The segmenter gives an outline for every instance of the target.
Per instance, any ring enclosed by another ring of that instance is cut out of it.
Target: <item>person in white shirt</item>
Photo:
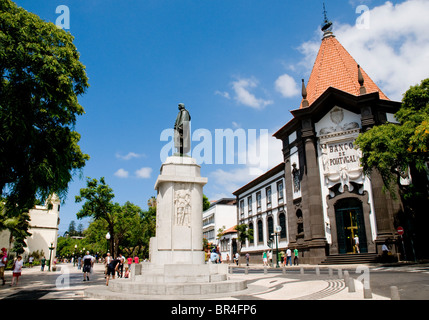
[[[12,281],[10,286],[13,286],[16,279],[16,285],[18,285],[18,281],[21,274],[23,263],[22,257],[21,256],[17,256],[17,258],[14,263],[13,268],[13,274]]]
[[[286,252],[287,259],[286,262],[286,267],[290,261],[290,266],[292,266],[292,262],[291,257],[292,254],[290,249],[288,248]]]
[[[82,267],[84,277],[83,281],[89,281],[89,275],[91,271],[91,269],[95,260],[95,259],[91,254],[90,256],[89,251],[87,251],[85,256],[83,258],[83,269]]]
[[[357,254],[358,253],[360,253],[359,244],[359,237],[357,235],[354,237],[354,241]]]

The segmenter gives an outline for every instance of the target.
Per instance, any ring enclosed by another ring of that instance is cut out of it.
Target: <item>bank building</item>
[[[364,175],[360,162],[361,152],[354,147],[354,142],[358,135],[374,126],[395,121],[394,115],[400,107],[400,102],[392,101],[385,95],[341,44],[332,31],[332,23],[326,19],[322,27],[323,38],[307,84],[302,79],[302,100],[299,106],[291,111],[293,118],[274,133],[274,137],[282,141],[284,162],[234,192],[237,200],[237,218],[239,224],[247,224],[253,231],[253,241],[246,240],[241,249],[242,256],[249,252],[254,262],[260,260],[262,252],[272,248],[273,252],[297,248],[300,263],[319,264],[337,258],[368,262],[373,261],[381,254],[381,247],[384,242],[395,238],[394,216],[401,208],[401,201],[392,199],[388,193],[382,191],[384,182],[375,170],[370,177]]]

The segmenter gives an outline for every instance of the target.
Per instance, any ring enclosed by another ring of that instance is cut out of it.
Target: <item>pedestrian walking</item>
[[[387,245],[387,243],[383,243],[382,248],[382,262],[387,262],[389,257],[390,251]]]
[[[43,256],[41,260],[41,271],[45,271],[44,270],[46,263],[46,258]]]
[[[123,274],[123,270],[125,261],[125,257],[123,257],[121,253],[119,253],[118,258],[120,261],[120,263],[118,269],[118,277],[122,278]]]
[[[81,268],[82,258],[80,255],[78,258],[78,267],[77,265],[79,271]]]
[[[108,286],[110,277],[110,274],[114,280],[115,279],[115,275],[118,271],[120,262],[120,260],[118,257],[115,259],[111,260],[107,267],[106,282],[106,286]]]
[[[268,253],[268,259],[269,265],[272,265],[272,259],[273,255],[271,250],[269,250]]]
[[[127,263],[129,267],[130,267],[133,262],[133,258],[131,256],[127,258]]]
[[[280,256],[281,254],[281,262],[282,266],[285,266],[286,259],[285,257],[286,255],[284,250],[282,250]]]
[[[264,250],[262,254],[263,266],[267,266],[268,265],[267,260],[267,252],[265,251]]]
[[[245,256],[246,260],[246,265],[249,266],[250,256],[249,252],[248,254],[247,252]]]
[[[135,264],[139,264],[139,257],[136,255],[134,258],[134,262]]]
[[[294,265],[299,265],[299,253],[297,248],[295,246],[294,253]]]
[[[34,258],[31,254],[28,260],[29,266],[29,268],[31,268],[33,267],[33,264]]]
[[[10,286],[13,286],[15,281],[17,286],[18,284],[19,278],[21,275],[23,263],[22,257],[19,255],[18,255],[16,260],[15,260],[12,268],[13,272],[13,275],[12,280]]]
[[[238,252],[236,252],[235,257],[236,264],[238,267],[239,263],[239,258],[240,256]]]
[[[355,249],[357,253],[360,253],[359,242],[359,237],[357,235],[354,237]]]
[[[82,267],[83,275],[83,281],[89,281],[89,274],[91,273],[91,269],[95,260],[95,258],[91,255],[90,254],[88,250],[83,258],[83,269]]]
[[[105,278],[107,277],[108,267],[109,264],[112,260],[112,256],[111,258],[110,253],[107,253],[103,263],[104,263],[105,267]]]
[[[7,250],[6,248],[2,248],[1,250],[0,257],[0,277],[2,280],[2,285],[5,285],[5,282],[4,271],[7,264]]]
[[[292,266],[291,253],[291,251],[289,247],[286,252],[286,266],[287,266],[289,262],[291,267]]]

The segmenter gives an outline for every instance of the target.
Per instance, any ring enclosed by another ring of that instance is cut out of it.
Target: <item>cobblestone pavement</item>
[[[373,272],[390,272],[429,273],[429,264],[421,265],[372,266],[352,265],[330,266],[321,266],[316,273],[316,266],[305,265],[290,267],[286,267],[284,271],[280,268],[269,268],[265,269],[259,265],[251,265],[246,273],[243,265],[239,267],[231,265],[229,279],[247,279],[248,288],[242,291],[224,295],[218,295],[190,297],[197,300],[228,300],[232,301],[241,300],[391,300],[390,293],[378,294],[371,292],[369,299],[364,293],[364,286],[362,282],[355,279],[360,275],[355,273],[356,267]],[[18,286],[10,287],[12,276],[11,271],[5,271],[6,285],[0,287],[0,299],[7,300],[60,300],[123,299],[127,300],[142,299],[173,299],[180,300],[189,298],[177,296],[169,297],[155,297],[121,294],[110,295],[105,285],[103,264],[95,264],[94,271],[90,277],[90,281],[83,281],[83,272],[70,264],[59,264],[60,271],[50,272],[46,271],[42,272],[39,267],[24,268]],[[349,287],[345,280],[346,270],[349,270],[354,279],[354,291]],[[86,290],[99,291],[100,295],[96,298],[88,298],[85,294]],[[132,281],[129,279],[116,279],[110,281]],[[103,297],[103,292],[108,294]]]

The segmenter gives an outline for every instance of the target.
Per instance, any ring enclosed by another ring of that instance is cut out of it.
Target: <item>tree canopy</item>
[[[53,23],[45,22],[36,15],[28,12],[9,0],[1,0],[0,5],[0,155],[0,185],[1,195],[6,198],[8,209],[19,211],[33,207],[36,198],[45,199],[54,192],[62,199],[67,192],[68,186],[76,170],[83,168],[89,156],[83,153],[78,144],[81,136],[74,129],[78,115],[84,114],[84,109],[79,103],[77,97],[83,94],[89,86],[84,66],[79,60],[79,54],[73,43],[74,38],[71,34],[56,27]]]
[[[412,86],[404,95],[400,109],[395,114],[395,118],[400,123],[387,123],[374,127],[360,135],[356,140],[356,144],[362,151],[361,163],[366,174],[371,175],[372,170],[378,170],[384,182],[385,187],[396,199],[398,194],[404,206],[404,211],[396,217],[396,224],[403,224],[407,235],[414,237],[420,245],[420,253],[428,255],[425,245],[426,239],[425,234],[429,216],[428,212],[429,200],[428,193],[429,187],[428,178],[429,174],[428,167],[429,155],[428,151],[429,143],[429,79],[425,79],[418,85]],[[408,179],[408,182],[404,182],[404,178]]]

